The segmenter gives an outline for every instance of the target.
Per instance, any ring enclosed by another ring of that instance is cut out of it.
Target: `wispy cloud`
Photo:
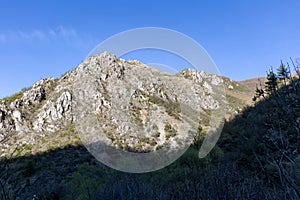
[[[62,26],[57,27],[55,30],[49,30],[48,32],[51,36],[58,37],[56,36],[61,37],[77,37],[77,32],[73,29],[69,29]]]
[[[59,26],[53,29],[41,30],[35,29],[31,31],[19,31],[21,30],[16,31],[12,31],[0,32],[0,41],[1,43],[15,41],[29,40],[38,41],[48,40],[59,39],[68,39],[66,40],[77,38],[77,33],[74,29],[70,28],[67,28],[63,26]]]

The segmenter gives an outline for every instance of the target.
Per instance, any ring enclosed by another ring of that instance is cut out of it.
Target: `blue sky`
[[[20,90],[24,87],[30,86],[40,79],[48,77],[57,77],[74,68],[83,61],[90,51],[98,44],[109,37],[125,30],[142,27],[162,27],[175,30],[190,36],[205,48],[216,64],[222,74],[236,80],[241,80],[265,75],[265,71],[271,66],[275,68],[280,64],[280,60],[288,61],[290,57],[295,58],[300,56],[300,1],[258,0],[229,0],[223,1],[211,0],[177,1],[140,0],[88,1],[36,1],[30,0],[24,1],[0,0],[0,97],[8,96]],[[141,54],[131,54],[144,62],[153,62],[171,65],[176,65],[177,63],[163,63],[165,57],[145,55]]]

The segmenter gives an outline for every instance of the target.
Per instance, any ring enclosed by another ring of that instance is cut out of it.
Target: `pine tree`
[[[278,78],[283,79],[284,79],[288,78],[289,74],[289,72],[287,68],[282,62],[281,60],[281,63],[278,69],[277,68],[277,72]]]
[[[281,60],[281,63],[278,69],[277,70],[277,77],[281,80],[283,80],[284,84],[285,87],[287,85],[286,80],[287,79],[289,78],[289,73],[290,73],[288,69],[282,62]]]
[[[261,97],[265,98],[264,94],[266,93],[264,91],[261,86],[259,89],[257,85],[256,86],[255,96],[252,98],[253,101],[257,101],[256,100],[261,98]]]
[[[266,90],[268,94],[270,94],[276,91],[277,89],[277,77],[275,73],[274,73],[272,69],[268,72],[270,73],[267,73],[267,81],[265,82],[266,86]]]

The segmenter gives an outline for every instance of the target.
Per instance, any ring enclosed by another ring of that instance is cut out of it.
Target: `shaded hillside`
[[[2,160],[0,164],[6,164],[5,172],[2,169],[2,180],[7,198],[1,198],[3,199],[49,199],[87,199],[167,199],[283,199],[284,195],[284,191],[280,191],[279,187],[273,187],[260,176],[252,176],[256,172],[239,165],[240,164],[228,157],[227,152],[217,147],[204,159],[198,159],[198,149],[193,145],[181,158],[171,165],[163,169],[154,172],[143,174],[133,174],[120,172],[104,166],[100,164],[94,159],[90,155],[83,147],[70,147],[58,149],[37,155],[32,155],[6,161]]]
[[[238,115],[229,123],[225,125],[222,136],[219,142],[220,148],[227,152],[228,158],[237,162],[239,166],[250,170],[254,176],[260,177],[268,182],[279,190],[285,193],[284,198],[291,199],[298,199],[300,194],[300,156],[299,152],[300,148],[300,83],[299,79],[291,76],[282,77],[278,75],[274,76],[268,75],[264,89],[258,89],[256,97],[261,99],[252,107],[248,107],[242,113]],[[271,92],[269,88],[275,88]]]

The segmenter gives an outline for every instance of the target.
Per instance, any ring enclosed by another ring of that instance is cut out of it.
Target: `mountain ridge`
[[[214,91],[213,87],[220,85],[226,88],[228,104],[227,105],[227,120],[239,112],[242,108],[250,103],[252,97],[246,95],[247,91],[239,83],[227,78],[214,75],[208,74],[203,71],[198,72],[190,69],[186,69],[173,76],[166,73],[162,73],[157,70],[143,64],[139,61],[135,60],[126,61],[106,52],[102,54],[89,58],[75,69],[65,74],[61,77],[57,79],[51,78],[42,79],[27,90],[7,98],[0,100],[0,132],[4,140],[6,134],[18,137],[16,145],[29,145],[33,146],[37,140],[41,140],[48,134],[56,132],[67,127],[73,127],[74,114],[73,93],[74,81],[78,75],[84,77],[84,74],[91,73],[103,85],[107,79],[111,80],[123,80],[125,67],[128,72],[133,70],[141,69],[140,73],[150,70],[155,70],[146,75],[148,79],[154,73],[153,80],[154,76],[169,77],[177,81],[192,80],[186,83],[196,84],[200,86],[197,90],[202,94],[200,103],[198,110],[204,117],[206,124],[209,117],[206,113],[218,104],[212,97]],[[160,101],[163,102],[156,108],[163,108],[166,100],[169,99],[168,95],[174,99],[174,92],[168,92],[166,97],[161,90],[164,86],[153,86],[144,88],[137,85],[140,89],[139,95],[143,95],[143,90],[148,94],[142,98],[147,98],[149,103],[155,104]],[[137,105],[133,108],[138,110],[131,113],[136,123],[146,123],[146,118],[147,110]],[[106,100],[105,93],[107,89],[103,88],[102,92],[98,93],[97,108],[99,111],[101,106],[109,106],[110,102]],[[165,110],[170,118],[168,124],[175,120],[177,114],[172,111]],[[132,145],[126,144],[125,146],[116,141],[115,145],[122,148],[133,149]],[[70,141],[78,143],[79,137],[71,137]],[[135,79],[137,75],[134,70],[130,79]],[[165,127],[159,127],[160,133],[164,132]],[[147,141],[154,138],[143,138]],[[145,146],[141,149],[148,151]],[[111,140],[117,140],[114,136]],[[164,135],[165,139],[170,137]],[[151,96],[151,89],[154,96]],[[82,84],[80,79],[78,84]],[[153,141],[152,143],[158,143]]]

